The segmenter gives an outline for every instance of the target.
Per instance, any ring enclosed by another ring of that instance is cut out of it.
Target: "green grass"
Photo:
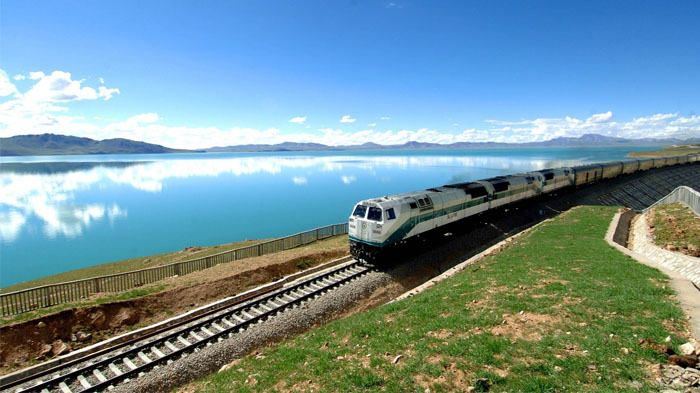
[[[266,240],[251,240],[220,245],[203,247],[199,251],[185,253],[181,251],[159,254],[102,264],[74,270],[37,279],[13,285],[0,289],[0,293],[6,293],[46,285],[71,281],[82,279],[126,272],[164,265],[171,263],[198,258],[260,243]]]
[[[691,145],[673,146],[664,148],[664,149],[655,151],[633,152],[628,154],[629,157],[651,157],[674,156],[690,154],[695,154],[700,153],[700,144]]]
[[[663,247],[669,244],[675,245],[678,249],[687,248],[691,245],[698,249],[700,248],[700,218],[688,207],[680,203],[673,203],[658,206],[654,208],[654,235],[656,244]]]
[[[684,343],[685,322],[665,276],[656,270],[637,263],[608,245],[603,239],[615,209],[606,207],[581,207],[569,212],[519,238],[508,248],[455,276],[414,297],[328,324],[245,358],[228,370],[205,378],[194,385],[198,392],[262,392],[273,391],[363,392],[440,392],[465,391],[480,378],[489,378],[492,392],[626,392],[639,391],[631,383],[636,380],[643,384],[642,391],[654,390],[646,366],[664,361],[661,356],[636,344],[642,337],[660,341],[671,334],[673,346]],[[395,365],[392,361],[398,355],[403,356]]]

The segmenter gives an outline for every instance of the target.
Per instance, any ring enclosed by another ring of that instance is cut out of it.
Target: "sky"
[[[700,137],[700,1],[411,1],[128,1],[62,1],[2,0],[0,7],[0,137],[27,134],[53,133],[103,139],[121,137],[180,148],[277,143],[288,141],[346,145],[367,143],[396,144],[412,141],[442,143],[465,142],[528,142],[591,133],[630,138]]]

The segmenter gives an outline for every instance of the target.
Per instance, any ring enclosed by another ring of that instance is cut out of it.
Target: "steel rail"
[[[357,261],[302,280],[287,287],[279,288],[247,301],[231,306],[226,310],[214,310],[196,318],[199,322],[192,324],[193,320],[189,320],[128,342],[92,354],[31,377],[31,381],[67,368],[71,371],[16,391],[17,392],[48,392],[52,389],[58,389],[63,392],[74,392],[68,386],[77,382],[85,388],[76,392],[98,392],[157,366],[164,364],[178,356],[192,351],[251,325],[351,280],[367,272],[371,269]],[[142,342],[127,350],[94,362],[89,361],[137,342]],[[1,387],[5,389],[30,382],[27,378]],[[114,373],[112,365],[125,364],[129,369]],[[151,337],[173,329],[174,331],[150,341],[143,342]],[[86,377],[95,376],[100,382],[96,384],[90,384]],[[69,369],[77,363],[89,362],[84,367]],[[174,339],[183,347],[177,348],[169,342]],[[102,372],[107,370],[114,376],[106,378]],[[158,354],[162,348],[167,348],[168,354]],[[157,358],[153,359],[144,354],[151,352]],[[206,326],[218,331],[213,334]],[[139,365],[135,365],[132,359],[138,360]],[[233,315],[235,323],[228,321]],[[159,352],[150,350],[155,347]],[[182,341],[177,337],[187,338]]]

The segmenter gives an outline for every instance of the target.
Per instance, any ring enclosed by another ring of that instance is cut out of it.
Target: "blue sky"
[[[176,147],[189,147],[294,141],[334,144],[377,143],[483,141],[523,142],[592,133],[629,137],[700,137],[700,1],[647,2],[477,1],[434,2],[406,1],[269,2],[105,1],[95,2],[3,0],[0,15],[0,136],[50,132],[97,138],[124,137]]]

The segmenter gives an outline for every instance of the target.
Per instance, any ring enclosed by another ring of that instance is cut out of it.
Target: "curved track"
[[[276,314],[322,294],[370,271],[369,267],[355,261],[272,291],[238,305],[214,312],[183,324],[122,344],[117,348],[110,348],[109,353],[99,352],[33,376],[31,381],[26,379],[2,386],[3,391],[14,392],[56,392],[69,393],[106,391],[119,384],[135,378],[142,374],[174,361],[205,346],[212,345]]]

